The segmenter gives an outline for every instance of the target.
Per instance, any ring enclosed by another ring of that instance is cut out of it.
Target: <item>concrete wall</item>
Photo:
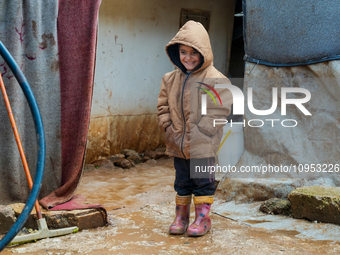
[[[234,1],[217,0],[209,1],[201,0],[175,1],[155,0],[103,0],[100,9],[96,67],[90,128],[89,133],[86,161],[89,162],[117,153],[124,148],[134,149],[141,152],[147,149],[154,149],[163,143],[162,134],[157,125],[156,108],[161,79],[164,74],[174,69],[165,52],[165,46],[177,32],[179,28],[181,8],[190,9],[199,9],[211,12],[211,16],[209,31],[212,46],[215,58],[214,65],[223,73],[227,73],[233,25]]]

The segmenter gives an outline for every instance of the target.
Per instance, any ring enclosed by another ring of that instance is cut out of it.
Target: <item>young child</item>
[[[208,173],[193,177],[194,166],[213,166],[218,148],[223,134],[223,125],[213,126],[213,119],[225,119],[229,115],[233,97],[228,89],[216,89],[223,104],[215,104],[210,96],[207,96],[207,112],[203,116],[201,110],[201,95],[207,93],[203,89],[207,90],[214,94],[209,88],[213,87],[217,84],[230,84],[230,81],[213,66],[213,56],[208,33],[200,23],[189,20],[179,31],[176,35],[166,46],[167,55],[174,66],[175,70],[164,75],[162,79],[157,108],[159,125],[165,133],[166,153],[174,158],[174,165],[176,172],[174,188],[177,193],[176,200],[176,217],[169,229],[169,234],[182,234],[186,232],[190,236],[203,236],[211,229],[211,221],[208,215],[215,190],[215,181],[214,174]],[[195,206],[195,221],[188,228],[192,193]]]

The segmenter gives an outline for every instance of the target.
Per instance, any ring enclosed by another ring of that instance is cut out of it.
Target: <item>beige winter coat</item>
[[[216,89],[221,99],[223,105],[222,107],[215,93],[206,86],[197,82],[202,82],[213,87],[217,84],[230,84],[229,80],[213,66],[213,55],[208,34],[204,28],[200,23],[192,21],[188,21],[179,31],[176,35],[166,46],[166,51],[168,56],[175,67],[175,70],[164,75],[162,79],[157,108],[159,125],[165,133],[166,150],[168,155],[181,158],[202,158],[215,157],[223,134],[223,126],[219,125],[213,126],[213,119],[225,119],[229,115],[232,102],[232,95],[228,89]],[[178,44],[189,46],[197,50],[203,57],[201,67],[187,76],[185,67],[180,63]],[[201,105],[201,99],[202,93],[207,93],[196,87],[201,87],[209,91],[215,98],[217,106],[208,94],[207,96],[207,114],[202,116]]]

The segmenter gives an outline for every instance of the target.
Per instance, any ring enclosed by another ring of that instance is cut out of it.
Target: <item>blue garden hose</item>
[[[31,212],[39,194],[40,189],[42,184],[42,180],[44,171],[45,161],[45,139],[43,125],[39,109],[36,100],[30,87],[24,75],[15,61],[9,52],[0,40],[0,54],[9,67],[19,83],[28,102],[33,118],[35,126],[37,141],[37,163],[35,177],[33,186],[28,198],[25,206],[22,212],[7,234],[0,240],[0,252],[5,248],[18,233],[23,227]]]

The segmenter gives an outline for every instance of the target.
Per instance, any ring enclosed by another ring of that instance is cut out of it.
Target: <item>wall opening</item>
[[[232,84],[238,86],[243,91],[243,85],[245,66],[245,62],[243,59],[245,54],[244,50],[243,27],[243,17],[242,0],[236,0],[235,5],[234,23],[231,50],[229,64],[229,70],[228,77],[231,81]],[[243,121],[243,115],[233,115],[232,113],[228,116],[228,120],[232,119],[234,123],[235,122],[239,122]]]
[[[243,78],[244,76],[245,63],[243,59],[245,53],[244,51],[243,28],[243,20],[242,1],[238,0],[236,2],[234,18],[233,36],[232,40],[230,60],[230,64],[228,77],[231,78]]]
[[[197,9],[181,9],[180,22],[180,27],[179,25],[180,29],[187,21],[192,20],[197,21],[195,22],[200,22],[209,33],[210,14],[210,13],[211,12]]]

